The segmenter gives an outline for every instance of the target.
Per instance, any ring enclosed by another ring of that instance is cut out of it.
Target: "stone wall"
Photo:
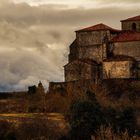
[[[104,79],[115,78],[134,78],[134,75],[133,77],[131,69],[133,65],[133,61],[107,61],[103,62],[103,71],[104,69],[103,74]]]
[[[62,82],[50,82],[49,85],[48,93],[52,94],[59,93],[60,93],[60,94],[64,92],[64,94],[67,94],[71,91],[76,93],[80,88],[81,93],[82,91],[84,95],[85,91],[89,90],[93,88],[93,86],[97,85],[101,85],[100,84],[101,81],[98,82],[100,83],[97,83],[93,80],[78,80],[78,81]]]
[[[79,57],[78,55],[79,59],[88,59],[86,58],[96,61],[98,63],[103,62],[101,61],[107,57],[107,48],[106,44],[102,44],[104,45],[97,45],[91,46],[79,47],[78,51],[79,53]]]
[[[78,43],[79,46],[89,46],[93,45],[102,44],[102,42],[105,36],[107,35],[109,40],[110,38],[110,31],[109,30],[107,31],[99,31],[85,32],[78,32],[77,31],[76,36]]]
[[[136,61],[140,61],[140,41],[132,41],[130,42],[118,42],[114,43],[113,51],[114,55],[123,55],[132,57],[136,59]]]
[[[102,61],[102,56],[103,58],[102,54],[103,50],[102,51],[102,46],[100,45],[96,45],[92,46],[84,46],[86,47],[82,46],[84,47],[79,47],[79,59],[88,59],[86,58],[91,59],[99,63],[100,62]]]
[[[78,53],[78,48],[79,48],[77,44],[77,40],[75,39],[73,43],[69,46],[69,53],[70,51],[69,55],[68,59],[69,57],[69,62],[71,62],[79,58],[77,57],[79,56]]]
[[[74,61],[70,63],[65,66],[64,65],[65,73],[65,80],[66,82],[70,81],[74,81],[84,79],[95,79],[98,74],[97,75],[98,71],[99,71],[97,66],[96,65],[92,65],[87,63],[81,62],[77,60],[78,61]]]
[[[133,30],[132,27],[133,23],[137,24],[136,25],[136,31],[140,31],[140,21],[123,21],[122,24],[122,30]]]

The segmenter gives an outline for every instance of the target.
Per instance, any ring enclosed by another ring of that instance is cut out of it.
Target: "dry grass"
[[[35,114],[40,112],[42,113],[55,112],[61,113],[65,115],[66,112],[69,112],[69,109],[72,103],[76,100],[88,100],[85,93],[89,90],[96,94],[96,97],[101,106],[106,107],[112,107],[118,110],[122,110],[121,109],[129,106],[135,109],[137,114],[137,120],[140,127],[140,98],[128,98],[127,95],[130,95],[129,92],[130,89],[126,90],[124,89],[128,87],[125,84],[125,88],[120,92],[125,91],[121,97],[119,98],[110,97],[109,91],[109,87],[106,87],[100,84],[96,85],[92,83],[88,83],[88,87],[81,84],[75,86],[73,85],[68,85],[66,90],[62,91],[56,91],[53,93],[49,93],[45,95],[41,95],[41,96],[38,94],[27,96],[20,98],[11,98],[4,100],[0,100],[0,113],[6,113],[1,115],[3,116],[20,118],[24,118],[21,120],[25,121],[23,120],[27,118],[32,118],[36,115]],[[111,130],[110,128],[104,129],[106,128],[100,128],[102,129],[98,131],[98,135],[95,139],[94,137],[93,140],[139,140],[140,138],[134,137],[132,138],[128,137],[128,133],[124,133],[119,135],[114,135]],[[48,125],[44,127],[44,129],[48,129],[48,133],[49,132],[53,135],[52,133],[56,133],[56,137],[60,136],[62,133],[58,131],[52,130],[50,131],[50,128],[54,127],[52,128],[54,129],[59,127],[53,124],[54,121],[58,122],[64,119],[62,116],[54,114],[49,114],[47,119],[54,125],[52,126],[49,123]],[[138,90],[140,88],[138,83],[133,83],[131,86],[132,90],[134,88]],[[34,122],[38,128],[39,129],[43,131],[40,125],[37,124],[33,121],[31,121],[30,125],[32,126]],[[112,91],[115,91],[120,90],[121,86],[122,83],[118,85],[120,86],[116,86],[116,89],[112,89]],[[63,122],[58,124],[64,129],[65,127]],[[24,128],[24,122],[30,129],[32,128],[28,125],[29,124],[25,122],[24,121],[23,126]],[[20,128],[21,129],[20,134],[22,130],[25,131],[25,127],[24,129]],[[41,121],[42,120],[38,119],[37,122]],[[45,135],[45,132],[43,132],[43,135]],[[7,113],[11,113],[10,115],[8,114]],[[43,117],[43,115],[39,117]],[[41,123],[43,124],[43,120]],[[39,133],[37,137],[39,137]]]
[[[65,118],[62,114],[58,113],[19,113],[13,114],[9,113],[11,114],[0,114],[0,120],[10,120],[8,121],[13,120],[17,120],[21,121],[21,119],[27,119],[25,120],[29,119],[29,120],[37,118],[47,119],[51,121],[57,121],[58,123],[58,121],[66,124],[65,119]]]
[[[2,114],[2,121],[0,116],[0,138],[2,138],[2,140],[7,140],[7,137],[9,137],[9,133],[10,131],[10,136],[12,132],[12,136],[16,137],[17,140],[58,140],[61,136],[66,135],[67,135],[69,128],[69,126],[62,115],[57,113],[45,114],[39,114],[35,113],[37,114]],[[7,118],[8,116],[8,120]],[[31,117],[32,116],[34,117]],[[4,131],[1,131],[2,130]]]
[[[112,132],[112,128],[111,127],[105,128],[106,127],[101,127],[100,130],[97,131],[97,135],[96,136],[92,136],[92,140],[140,140],[140,137],[136,136],[131,137],[129,136],[127,131],[123,133],[117,134],[115,134]]]

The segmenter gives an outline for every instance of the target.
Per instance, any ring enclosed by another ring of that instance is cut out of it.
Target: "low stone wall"
[[[125,95],[129,88],[129,92],[133,94],[134,93],[138,96],[140,96],[140,79],[124,79],[120,78],[122,79],[106,79],[98,81],[90,80],[70,81],[72,82],[50,82],[49,84],[49,88],[48,93],[51,94],[59,93],[64,95],[70,93],[70,92],[74,92],[74,94],[77,94],[77,92],[85,93],[88,89],[89,90],[96,92],[98,90],[102,90],[107,94],[111,94],[109,93],[115,94],[119,92],[123,95],[124,93]]]
[[[88,90],[92,88],[92,86],[97,85],[99,85],[101,81],[89,80],[77,80],[79,81],[64,82],[50,82],[49,85],[49,91],[47,92],[51,93],[55,93],[57,92],[58,94],[59,90],[62,94],[63,92],[66,93],[70,90],[68,89],[76,89],[74,90],[79,89],[83,91],[84,91]]]

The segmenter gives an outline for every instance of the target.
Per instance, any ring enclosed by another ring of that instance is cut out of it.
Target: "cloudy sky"
[[[74,31],[81,28],[99,23],[104,23],[115,28],[120,28],[120,20],[133,16],[140,15],[140,0],[124,0],[126,1],[118,0],[54,0],[0,0],[0,91],[11,91],[27,89],[27,86],[30,85],[37,84],[40,79],[47,88],[49,81],[63,81],[63,67],[67,62],[68,47],[70,43],[74,40],[75,36]]]

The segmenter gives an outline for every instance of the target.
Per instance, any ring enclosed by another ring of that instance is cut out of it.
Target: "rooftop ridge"
[[[140,15],[132,17],[122,20],[121,21],[121,22],[126,21],[139,21],[140,19]]]
[[[76,31],[74,32],[81,32],[88,31],[92,31],[105,30],[109,30],[117,32],[121,32],[119,31],[121,30],[115,29],[109,26],[102,23],[100,23],[98,24],[84,28]]]

